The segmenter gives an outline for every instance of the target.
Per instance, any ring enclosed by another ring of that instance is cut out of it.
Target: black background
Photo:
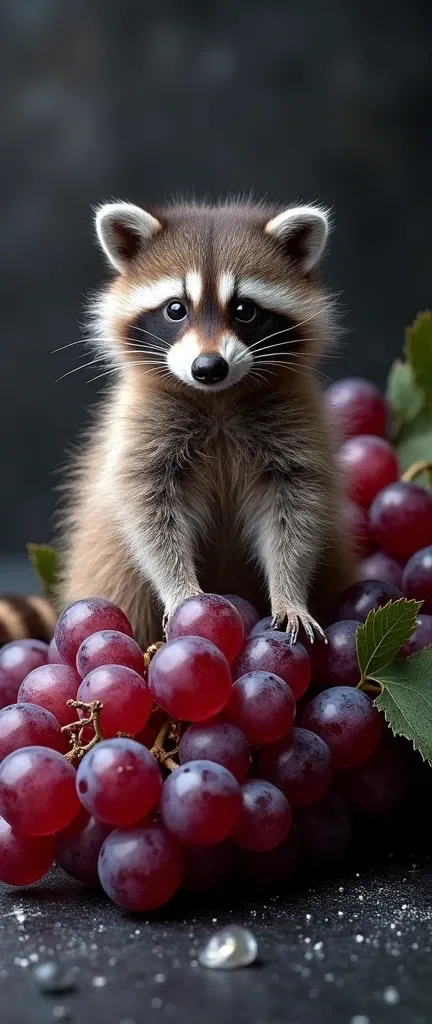
[[[48,540],[57,470],[100,385],[85,382],[95,371],[79,371],[54,384],[55,379],[86,360],[79,345],[52,356],[51,350],[77,340],[85,295],[104,274],[91,227],[91,206],[103,198],[125,198],[143,203],[162,199],[179,191],[211,196],[249,188],[282,199],[320,200],[334,207],[336,229],[323,275],[340,294],[347,326],[343,352],[323,368],[332,378],[351,371],[367,375],[383,385],[391,359],[401,350],[404,325],[430,301],[431,197],[431,65],[427,66],[432,21],[430,0],[395,0],[388,2],[332,0],[219,0],[218,4],[173,0],[73,0],[2,0],[0,11],[0,71],[2,78],[0,190],[1,329],[0,392],[0,552],[20,552],[26,540]]]

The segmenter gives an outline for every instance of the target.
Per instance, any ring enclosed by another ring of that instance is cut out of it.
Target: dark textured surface
[[[55,874],[29,891],[1,891],[0,943],[2,964],[0,974],[0,1015],[7,1024],[45,1024],[53,1019],[54,1007],[65,1006],[75,1024],[146,1024],[170,1019],[180,1024],[218,1024],[222,1021],[238,1024],[427,1024],[430,1020],[430,964],[432,953],[430,917],[432,878],[428,865],[416,866],[410,861],[335,879],[302,891],[241,901],[214,901],[186,907],[178,903],[152,920],[128,915],[99,895],[92,895],[63,875]],[[209,971],[197,964],[197,951],[217,927],[232,922],[245,925],[253,931],[259,943],[259,963],[236,971]],[[50,996],[39,994],[31,977],[35,964],[52,957],[80,968],[75,994]]]
[[[432,17],[430,0],[399,0],[380,6],[368,0],[307,0],[303,4],[292,0],[219,0],[218,5],[170,0],[74,0],[3,0],[0,6],[0,71],[2,79],[0,197],[0,436],[2,440],[0,526],[0,550],[20,551],[26,541],[49,538],[56,470],[101,382],[87,384],[99,368],[80,371],[54,385],[54,380],[86,360],[79,345],[52,356],[50,351],[78,340],[84,296],[104,275],[90,223],[90,206],[111,196],[144,202],[156,202],[181,190],[214,197],[228,190],[254,190],[282,199],[320,200],[334,207],[336,228],[323,276],[341,293],[347,331],[344,355],[323,367],[331,377],[350,371],[362,372],[383,383],[391,360],[401,350],[404,325],[430,301],[431,175],[430,117],[432,65],[428,57]]]

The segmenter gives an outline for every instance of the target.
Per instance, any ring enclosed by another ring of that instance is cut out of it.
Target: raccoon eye
[[[257,308],[252,301],[245,299],[237,302],[234,308],[234,315],[235,319],[242,323],[249,323],[255,320],[257,316]]]
[[[187,310],[185,304],[181,300],[173,299],[164,307],[164,316],[171,321],[183,321],[187,316]]]

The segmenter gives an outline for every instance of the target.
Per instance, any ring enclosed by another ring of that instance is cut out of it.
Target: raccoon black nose
[[[191,369],[192,375],[195,380],[201,383],[208,385],[216,384],[226,379],[229,371],[229,366],[226,360],[222,356],[215,354],[204,354],[199,356],[193,361]]]

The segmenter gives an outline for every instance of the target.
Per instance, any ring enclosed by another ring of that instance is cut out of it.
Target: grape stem
[[[160,648],[164,645],[163,642],[156,642],[148,647],[144,654],[144,659],[145,669],[148,669],[151,660],[154,655]]]
[[[100,714],[104,704],[96,700],[88,703],[71,699],[66,702],[68,706],[85,711],[88,717],[81,718],[74,722],[62,727],[61,732],[66,732],[72,749],[65,754],[66,760],[71,761],[76,759],[80,760],[95,744],[104,739],[100,724]],[[82,743],[83,729],[89,725],[94,729],[94,734],[90,741],[86,744]]]
[[[401,479],[403,483],[411,483],[420,473],[427,472],[429,479],[429,481],[432,485],[432,461],[424,460],[419,460],[410,466],[402,476]]]
[[[172,750],[166,751],[164,745],[167,738],[170,739],[178,740],[180,735],[180,726],[178,722],[168,717],[163,724],[150,751],[151,754],[162,764],[172,771],[179,767],[174,760],[174,756],[178,753],[179,749],[178,744]]]
[[[357,684],[356,688],[375,697],[379,696],[382,691],[382,687],[366,679],[361,679],[361,681]]]

